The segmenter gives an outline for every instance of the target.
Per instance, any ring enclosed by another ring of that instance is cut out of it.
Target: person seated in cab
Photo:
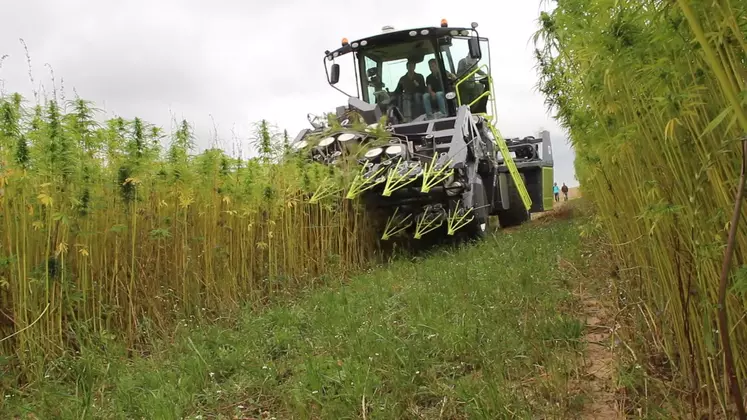
[[[385,85],[375,73],[370,77],[369,82],[369,86],[373,88],[373,95],[375,103],[383,110],[389,105],[390,99],[389,93],[385,89]],[[374,69],[368,69],[371,70],[376,70]]]
[[[483,94],[485,89],[484,85],[477,80],[487,77],[487,74],[481,69],[479,69],[468,77],[465,76],[473,72],[479,63],[478,60],[467,55],[458,62],[456,76],[450,73],[449,76],[454,82],[464,79],[460,83],[459,88],[460,100],[462,104],[469,104]]]
[[[433,117],[432,104],[432,100],[436,100],[438,105],[439,110],[443,117],[447,115],[444,86],[439,70],[436,59],[430,59],[429,64],[431,74],[426,78],[425,83],[428,91],[423,94],[423,102],[427,119],[431,119]]]
[[[469,73],[475,70],[475,69],[479,63],[479,60],[472,57],[468,54],[458,62],[457,69],[457,77],[461,78],[465,76]],[[488,75],[484,72],[481,68],[474,73],[484,77]]]
[[[424,77],[420,74],[415,72],[416,63],[411,60],[407,62],[407,73],[401,77],[397,86],[394,92],[398,96],[402,98],[402,107],[404,110],[404,117],[408,120],[413,119],[413,99],[415,103],[415,114],[419,114],[422,107],[423,94],[426,93],[426,85]]]

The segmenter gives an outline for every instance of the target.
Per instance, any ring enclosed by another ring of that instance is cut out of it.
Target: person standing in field
[[[557,183],[554,183],[553,188],[553,192],[555,201],[558,202],[559,202],[559,188],[557,185]]]
[[[561,190],[564,195],[564,201],[568,201],[568,192],[569,190],[566,184],[564,182],[561,189]]]

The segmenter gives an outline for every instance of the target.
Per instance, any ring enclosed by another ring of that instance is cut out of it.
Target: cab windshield
[[[419,39],[395,44],[372,46],[357,53],[362,99],[370,104],[376,104],[384,111],[391,105],[395,105],[402,113],[405,122],[450,116],[456,108],[446,99],[446,93],[454,91],[454,84],[476,68],[489,62],[487,43],[481,42],[483,57],[479,60],[470,60],[466,37],[442,37],[444,38]],[[479,82],[488,71],[484,67],[476,74],[472,75],[459,86],[459,97],[462,104],[469,103],[483,93],[487,86]],[[435,53],[437,42],[439,53]]]
[[[437,113],[447,114],[445,104],[442,98],[445,92],[442,81],[441,66],[437,57],[432,39],[420,39],[408,42],[370,47],[357,54],[360,65],[361,83],[363,100],[371,104],[378,104],[383,110],[391,104],[397,106],[402,112],[405,122],[413,120],[421,116],[432,116]],[[437,94],[442,103],[437,102]]]

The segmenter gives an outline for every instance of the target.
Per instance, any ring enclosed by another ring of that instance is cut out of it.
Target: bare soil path
[[[579,413],[577,418],[585,420],[609,419],[614,420],[625,418],[617,400],[617,395],[615,383],[615,356],[612,350],[613,344],[612,328],[614,324],[614,320],[605,306],[600,301],[605,285],[599,282],[604,279],[587,277],[567,261],[561,261],[561,264],[568,264],[568,269],[576,272],[579,280],[579,285],[576,293],[580,303],[581,315],[585,317],[586,332],[583,337],[586,350],[583,360],[583,379],[576,385],[586,398],[583,411]],[[553,210],[533,215],[531,223],[543,223],[549,219],[571,218],[572,209],[567,204],[572,200],[582,196],[577,188],[571,188],[569,192],[569,202],[564,201],[561,193],[561,201],[554,203]]]
[[[580,418],[585,420],[598,419],[623,419],[616,399],[614,371],[615,358],[612,349],[610,324],[612,320],[602,304],[594,297],[582,289],[581,296],[582,306],[586,316],[586,333],[583,339],[586,345],[585,364],[585,384],[587,400]]]

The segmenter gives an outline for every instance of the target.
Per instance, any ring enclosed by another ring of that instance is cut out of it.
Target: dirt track
[[[610,320],[605,307],[595,298],[595,291],[587,290],[592,279],[587,278],[568,262],[564,260],[578,275],[579,286],[576,295],[581,300],[583,314],[586,318],[586,332],[583,339],[587,346],[583,371],[585,380],[578,384],[579,389],[583,389],[592,403],[585,405],[583,412],[579,413],[579,418],[586,420],[609,419],[617,419],[622,418],[620,409],[616,401],[614,377],[614,365],[615,361],[610,342],[611,331],[607,325]],[[564,201],[561,192],[561,201],[555,203],[552,210],[541,213],[533,214],[532,221],[542,223],[549,219],[553,220],[571,217],[572,208],[565,206],[572,200],[582,196],[578,188],[570,188],[569,193],[569,202]]]

